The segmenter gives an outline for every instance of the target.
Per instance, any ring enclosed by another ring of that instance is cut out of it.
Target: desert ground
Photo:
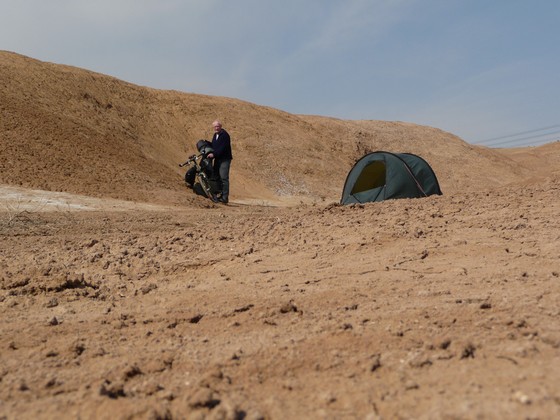
[[[0,419],[551,419],[560,417],[560,142],[518,149],[492,149],[474,146],[441,129],[403,122],[342,120],[318,116],[296,115],[234,99],[151,89],[79,68],[44,62],[1,50],[0,61]],[[437,176],[444,195],[344,206],[338,204],[346,176],[356,159],[373,150],[416,153],[429,161]],[[180,163],[193,152],[196,140],[210,137],[212,120],[221,119],[233,142],[232,187],[229,205],[216,204],[186,188]]]

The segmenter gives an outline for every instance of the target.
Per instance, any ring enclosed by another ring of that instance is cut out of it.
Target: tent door
[[[384,161],[374,161],[363,168],[360,174],[356,180],[352,189],[351,194],[353,195],[378,188],[385,186],[386,182],[386,166]]]

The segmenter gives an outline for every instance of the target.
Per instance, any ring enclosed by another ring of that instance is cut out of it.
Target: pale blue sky
[[[179,0],[0,0],[0,48],[50,62],[71,65],[107,74],[129,82],[154,88],[232,97],[298,114],[312,114],[341,118],[404,121],[433,126],[454,133],[469,142],[504,147],[540,144],[560,139],[560,0]]]

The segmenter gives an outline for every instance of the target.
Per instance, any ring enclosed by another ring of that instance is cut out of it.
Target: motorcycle
[[[199,140],[196,145],[199,154],[194,154],[189,157],[186,162],[179,164],[179,167],[191,166],[186,173],[184,178],[187,186],[193,189],[198,194],[203,195],[210,199],[214,202],[218,203],[218,195],[221,191],[221,182],[219,177],[215,176],[212,165],[212,160],[207,157],[213,150],[209,141],[205,140]]]

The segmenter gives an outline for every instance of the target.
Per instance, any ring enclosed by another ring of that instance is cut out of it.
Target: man
[[[218,198],[220,202],[227,204],[229,200],[229,174],[231,162],[233,158],[232,153],[230,136],[224,128],[223,130],[221,121],[217,120],[212,123],[214,131],[214,134],[212,138],[212,147],[214,151],[213,154],[207,157],[214,157],[214,164],[213,168],[215,173],[219,174],[222,186],[222,191]]]

